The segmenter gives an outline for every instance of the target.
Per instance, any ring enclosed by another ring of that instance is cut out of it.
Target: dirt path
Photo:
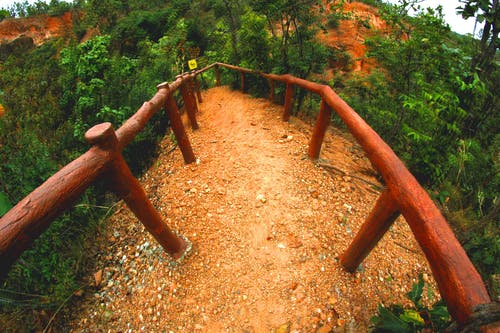
[[[204,92],[199,117],[200,130],[189,134],[198,162],[192,165],[184,165],[179,150],[166,154],[172,144],[168,136],[163,142],[163,153],[141,181],[154,204],[171,227],[189,238],[193,244],[192,253],[180,264],[172,263],[150,236],[124,206],[109,220],[106,234],[102,237],[96,271],[102,271],[102,282],[85,293],[68,324],[72,331],[83,332],[107,331],[190,332],[271,332],[327,332],[335,327],[352,328],[356,331],[364,331],[378,303],[406,302],[403,297],[421,272],[430,276],[427,264],[404,221],[397,221],[380,245],[364,263],[360,272],[351,275],[343,271],[337,259],[358,230],[377,197],[377,192],[366,184],[341,175],[332,175],[305,158],[310,130],[309,126],[296,119],[284,124],[280,119],[281,107],[220,87]],[[323,156],[345,171],[370,173],[370,164],[348,137],[329,135]]]

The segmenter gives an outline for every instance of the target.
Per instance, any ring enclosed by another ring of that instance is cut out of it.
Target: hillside
[[[6,212],[56,172],[89,149],[83,134],[93,125],[109,121],[117,129],[156,92],[156,85],[188,71],[188,60],[200,56],[199,66],[216,62],[232,64],[264,73],[285,74],[330,86],[391,147],[445,215],[494,298],[498,299],[500,264],[499,208],[500,162],[499,97],[500,75],[487,44],[451,34],[438,11],[424,11],[409,17],[407,8],[386,6],[377,0],[343,2],[322,0],[272,1],[141,0],[101,1],[78,1],[72,4],[54,0],[44,8],[26,10],[22,13],[66,13],[60,17],[45,15],[0,21],[0,212]],[[303,322],[291,317],[292,311],[268,310],[267,323],[253,325],[256,329],[284,327],[277,319],[285,316],[292,327],[312,327],[334,317],[338,327],[352,319],[364,326],[379,302],[406,302],[402,297],[422,271],[433,281],[410,236],[398,227],[389,232],[399,243],[383,253],[409,254],[413,259],[387,269],[383,256],[347,283],[356,293],[365,273],[383,287],[371,289],[367,310],[352,309],[350,298],[324,299],[323,293],[345,296],[346,291],[329,290],[307,273],[290,274],[296,267],[335,273],[339,267],[335,257],[373,204],[380,180],[356,144],[344,133],[343,115],[332,114],[332,136],[326,139],[322,157],[332,162],[325,170],[303,158],[304,134],[325,107],[324,99],[296,85],[300,80],[272,85],[265,78],[220,67],[221,86],[249,93],[244,97],[225,88],[214,88],[218,77],[214,71],[206,71],[198,78],[210,111],[202,110],[199,131],[191,133],[200,165],[182,167],[169,136],[170,120],[162,110],[152,118],[144,130],[123,152],[125,159],[154,202],[169,213],[165,220],[197,243],[210,249],[218,238],[223,240],[214,251],[225,252],[226,259],[214,267],[216,257],[195,247],[184,271],[196,277],[188,292],[184,287],[185,275],[161,265],[157,272],[150,262],[153,244],[122,207],[110,221],[106,219],[120,205],[101,182],[87,191],[37,239],[8,272],[0,290],[0,320],[33,332],[52,325],[65,326],[65,313],[82,303],[82,311],[71,318],[73,327],[81,327],[95,318],[108,327],[123,313],[135,326],[134,312],[128,312],[126,302],[141,293],[138,301],[155,293],[142,287],[155,273],[169,281],[169,286],[156,285],[175,302],[182,301],[181,292],[196,302],[197,278],[216,269],[224,280],[238,279],[222,270],[246,256],[255,269],[246,273],[289,279],[293,289],[239,279],[242,288],[221,289],[217,300],[235,302],[235,308],[255,309],[250,294],[265,297],[271,308],[304,296],[303,302],[289,305],[301,310]],[[190,310],[204,319],[200,309],[186,309],[175,303],[179,316],[176,325],[196,329],[200,324],[184,317]],[[291,123],[278,125],[274,107],[281,108],[285,100],[293,117]],[[243,311],[223,318],[224,325],[243,327]],[[213,327],[222,315],[212,307],[207,326]],[[151,315],[160,305],[151,303],[142,308],[143,319]],[[109,294],[126,292],[135,287],[124,303]],[[256,98],[267,97],[273,89],[275,106]],[[205,233],[213,227],[228,233]],[[149,265],[145,273],[132,266]],[[222,100],[235,110],[222,110]],[[264,124],[262,112],[274,119]],[[365,3],[380,3],[381,11]],[[247,118],[234,118],[237,109]],[[359,183],[357,176],[376,186]],[[73,17],[68,10],[86,14]],[[175,93],[180,107],[183,96]],[[141,243],[133,242],[136,231]],[[119,262],[125,256],[129,266]],[[202,175],[205,166],[211,173]],[[209,285],[217,280],[200,282]]]
[[[334,28],[329,28],[326,33],[321,33],[317,35],[323,43],[341,52],[347,52],[353,63],[344,62],[330,63],[328,68],[325,72],[332,77],[336,71],[347,71],[369,73],[377,65],[374,59],[366,57],[367,48],[364,43],[367,38],[379,33],[387,33],[388,27],[379,14],[378,9],[365,3],[353,1],[345,3],[342,9],[343,15],[346,19],[339,19],[338,27]],[[326,15],[332,14],[331,7],[327,7]]]
[[[25,18],[8,18],[0,21],[0,44],[8,44],[21,37],[27,38],[31,38],[36,46],[39,46],[47,40],[52,38],[63,37],[68,37],[72,36],[72,12],[67,12],[61,16],[55,16],[43,15]]]

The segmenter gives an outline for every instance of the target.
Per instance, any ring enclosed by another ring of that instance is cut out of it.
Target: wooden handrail
[[[341,262],[348,271],[354,271],[387,230],[400,212],[405,218],[421,248],[426,256],[442,296],[452,317],[460,324],[465,324],[477,306],[491,302],[484,283],[440,211],[426,192],[393,151],[363,119],[328,86],[312,82],[286,74],[282,75],[268,74],[232,65],[217,63],[218,66],[241,72],[258,75],[269,80],[271,89],[270,95],[274,97],[274,80],[286,84],[285,102],[283,120],[287,121],[289,117],[293,86],[297,86],[322,96],[322,103],[309,148],[310,157],[314,159],[318,157],[321,143],[330,119],[329,108],[333,109],[342,120],[362,148],[373,165],[383,178],[387,187],[359,233],[349,247],[341,257]]]
[[[123,198],[146,227],[173,257],[179,257],[186,247],[185,241],[172,233],[162,222],[160,217],[148,200],[138,182],[132,176],[120,152],[144,127],[152,116],[165,106],[175,134],[186,163],[194,162],[195,157],[181,121],[172,94],[178,89],[184,89],[183,99],[192,123],[196,123],[196,99],[193,92],[193,81],[200,74],[211,69],[216,70],[216,84],[220,85],[220,67],[241,72],[241,86],[245,87],[244,74],[258,75],[270,81],[270,99],[274,100],[275,81],[286,84],[285,102],[283,120],[288,122],[291,112],[294,86],[299,87],[321,96],[322,100],[321,107],[309,146],[309,156],[313,159],[318,158],[322,142],[331,117],[331,110],[335,111],[363,149],[373,165],[386,182],[387,187],[377,202],[374,209],[350,246],[341,257],[341,262],[348,271],[354,271],[391,225],[399,213],[403,215],[427,258],[441,294],[453,318],[463,326],[471,316],[476,306],[491,302],[483,282],[439,210],[426,192],[393,151],[365,121],[328,86],[308,81],[288,74],[282,75],[270,74],[223,63],[214,63],[204,68],[178,76],[174,82],[157,85],[158,92],[147,102],[115,132],[110,124],[100,124],[88,131],[85,137],[94,147],[55,174],[3,216],[0,221],[0,278],[5,276],[10,266],[25,249],[50,225],[51,221],[67,208],[98,178],[110,178],[110,188]],[[199,85],[194,84],[195,88],[199,90]]]
[[[97,180],[102,178],[109,181],[109,188],[123,198],[134,213],[159,242],[167,252],[175,258],[180,257],[186,248],[185,241],[173,234],[163,222],[147,198],[139,184],[132,175],[121,155],[122,150],[145,126],[151,117],[163,107],[168,107],[167,112],[176,125],[175,136],[187,164],[196,160],[183,126],[178,113],[172,94],[185,83],[194,78],[198,71],[178,78],[170,84],[166,83],[158,85],[158,90],[151,100],[145,103],[115,132],[109,123],[94,126],[86,134],[86,138],[93,147],[52,176],[0,218],[0,280],[6,276],[10,267],[16,260],[33,242],[40,234],[48,228],[53,220],[70,207],[75,200],[91,185]],[[215,66],[215,64],[204,69],[205,71]],[[186,86],[191,90],[191,85]]]
[[[26,197],[4,215],[0,220],[0,278],[5,277],[9,268],[12,264],[50,224],[53,220],[69,207],[103,172],[109,165],[110,153],[93,147],[87,152],[64,167]]]

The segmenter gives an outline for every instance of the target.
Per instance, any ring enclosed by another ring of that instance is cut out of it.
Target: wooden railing
[[[186,164],[196,160],[181,120],[173,94],[179,88],[193,131],[199,127],[196,121],[197,104],[195,95],[202,101],[196,76],[214,67],[218,86],[221,82],[220,67],[236,71],[241,74],[241,89],[245,92],[245,74],[259,75],[269,81],[269,97],[274,102],[276,81],[286,85],[283,117],[284,122],[290,119],[295,86],[321,96],[322,100],[320,109],[309,145],[308,155],[313,160],[318,158],[324,136],[334,110],[340,117],[365,152],[372,164],[383,178],[387,187],[381,194],[368,218],[349,247],[341,257],[341,263],[348,271],[353,272],[374,247],[400,214],[404,216],[427,258],[441,294],[444,299],[453,318],[461,325],[465,325],[473,314],[477,306],[492,303],[482,280],[444,218],[427,193],[392,150],[366,122],[328,86],[308,81],[289,75],[268,74],[222,63],[214,63],[208,67],[177,77],[175,82],[158,84],[158,92],[115,132],[111,124],[107,123],[95,126],[86,133],[85,138],[93,146],[84,154],[63,168],[19,203],[0,219],[0,277],[6,274],[10,266],[27,247],[50,225],[51,221],[63,211],[94,182],[99,179],[108,180],[109,188],[123,198],[130,208],[170,255],[176,258],[182,256],[186,247],[186,241],[172,232],[163,222],[147,198],[139,183],[132,175],[121,154],[122,149],[142,130],[149,119],[164,106]]]
[[[145,193],[138,181],[134,178],[122,156],[121,152],[145,126],[151,117],[165,106],[174,133],[186,163],[195,162],[195,157],[182,123],[173,94],[178,88],[181,92],[186,111],[191,121],[193,129],[197,128],[195,114],[197,106],[192,86],[197,85],[195,73],[178,76],[174,82],[160,84],[157,92],[150,101],[144,103],[139,110],[122,125],[116,132],[110,123],[104,123],[95,126],[86,132],[85,139],[94,147],[64,167],[22,200],[0,219],[0,279],[5,277],[10,267],[15,261],[51,223],[54,219],[71,206],[74,201],[92,184],[98,180],[105,180],[109,189],[119,195],[149,231],[172,257],[177,258],[182,257],[187,245],[183,238],[176,235],[168,228],[147,198]]]
[[[363,260],[371,251],[400,214],[404,216],[421,248],[426,256],[441,294],[446,303],[450,313],[459,324],[465,324],[479,305],[491,302],[483,281],[441,213],[427,193],[392,150],[368,124],[328,86],[312,82],[289,75],[280,75],[268,74],[217,62],[216,72],[217,82],[220,83],[219,66],[239,72],[241,77],[241,90],[245,90],[245,74],[254,74],[269,80],[270,93],[269,97],[273,102],[275,82],[280,82],[286,85],[283,116],[283,121],[288,121],[291,115],[294,87],[299,87],[320,96],[322,100],[320,109],[309,145],[308,154],[311,159],[318,159],[324,136],[334,110],[344,123],[360,145],[375,168],[383,178],[387,187],[380,196],[370,214],[353,241],[340,258],[341,263],[349,272],[354,272]]]

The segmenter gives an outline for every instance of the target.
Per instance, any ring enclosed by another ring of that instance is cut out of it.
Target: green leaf
[[[408,309],[409,310],[405,310],[404,314],[402,314],[399,318],[405,322],[410,323],[414,323],[420,326],[426,325],[424,319],[420,316],[419,312],[418,312],[414,310]]]
[[[392,332],[397,333],[406,332],[410,332],[410,328],[407,323],[406,323],[395,315],[393,312],[383,306],[379,305],[379,316],[372,317],[371,321],[375,324],[374,326],[375,330],[372,332]]]
[[[0,192],[0,217],[2,216],[12,208],[12,205],[7,195],[2,192]]]
[[[433,321],[437,319],[441,320],[445,322],[446,322],[450,319],[450,315],[446,306],[444,305],[438,305],[436,304],[429,312]]]
[[[421,273],[419,276],[419,282],[414,284],[412,287],[412,290],[408,293],[407,294],[408,297],[415,305],[418,309],[420,306],[420,301],[422,296],[424,285],[424,281]]]

